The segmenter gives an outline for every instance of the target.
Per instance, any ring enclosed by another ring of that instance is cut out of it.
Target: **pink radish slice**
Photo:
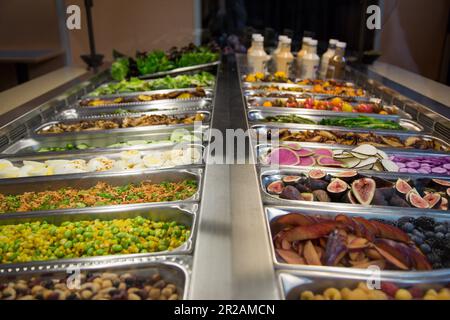
[[[322,166],[335,167],[342,167],[343,165],[342,163],[336,160],[331,157],[325,156],[320,156],[317,160],[318,165]]]
[[[302,166],[314,166],[315,164],[315,159],[312,157],[300,157],[300,163],[297,165]]]
[[[331,157],[332,159],[333,155],[333,152],[329,149],[315,149],[314,151],[316,156],[322,156]]]
[[[314,155],[314,151],[313,151],[309,149],[302,149],[298,150],[295,150],[296,154],[300,157],[307,157],[312,156]]]
[[[271,151],[269,155],[267,160],[268,164],[272,164],[285,165],[294,166],[298,164],[299,162],[299,158],[297,154],[292,150],[287,148],[276,148]]]

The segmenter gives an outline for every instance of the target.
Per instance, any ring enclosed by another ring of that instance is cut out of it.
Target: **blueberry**
[[[425,244],[420,245],[420,248],[422,252],[426,254],[427,253],[431,252],[431,248],[428,244],[424,243]]]
[[[415,235],[411,236],[412,241],[416,243],[416,245],[420,245],[424,243],[422,238],[419,237]]]
[[[417,236],[418,237],[422,238],[423,239],[425,237],[423,233],[416,229],[414,229],[413,232],[413,234]]]
[[[447,229],[445,225],[439,224],[441,225],[436,226],[434,229],[435,232],[438,233],[446,233]]]
[[[408,222],[406,223],[404,223],[402,227],[405,232],[413,232],[414,228],[414,225],[412,223]]]
[[[437,232],[435,235],[435,237],[439,239],[443,239],[444,238],[444,234],[441,232]]]
[[[434,232],[432,231],[427,231],[426,233],[425,231],[425,236],[428,238],[434,237]]]

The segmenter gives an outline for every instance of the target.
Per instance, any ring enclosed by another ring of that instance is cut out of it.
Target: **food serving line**
[[[293,300],[319,298],[326,289],[333,290],[340,296],[366,282],[373,273],[367,267],[373,265],[380,267],[380,281],[395,284],[397,288],[420,287],[425,295],[428,289],[438,290],[449,285],[450,278],[448,256],[450,240],[435,240],[433,227],[419,240],[415,233],[428,224],[449,230],[448,202],[450,181],[447,162],[449,155],[448,120],[432,110],[411,101],[355,69],[347,67],[346,85],[355,90],[352,97],[315,92],[314,85],[284,83],[275,76],[271,80],[265,75],[249,75],[245,55],[237,55],[238,73],[248,128],[251,128],[252,157],[256,164],[251,175],[260,192],[260,213],[251,212],[252,219],[264,220],[265,228],[254,229],[252,234],[264,233],[264,241],[260,246],[268,246],[271,261],[267,262],[267,255],[259,254],[259,264],[270,263],[275,273],[275,284],[280,298]],[[374,129],[329,125],[326,121],[330,119],[357,118],[362,116],[395,122],[400,125],[393,129]],[[330,101],[337,97],[352,105],[358,112],[307,107],[307,100]],[[432,247],[424,248],[429,243],[446,245],[446,253],[436,259],[434,253],[443,253]],[[374,112],[365,112],[356,106],[361,102],[375,105]],[[391,248],[397,245],[393,240],[416,248],[410,252],[407,246],[402,246],[403,252]],[[342,232],[356,239],[362,243],[344,243]],[[276,294],[268,291],[264,298],[273,298]],[[392,226],[399,227],[396,232],[388,233]],[[272,144],[271,138],[279,138],[276,144]],[[369,187],[373,189],[368,197],[366,192]],[[423,196],[429,203],[420,201]],[[423,262],[425,255],[429,262]],[[362,225],[362,229],[353,229]]]
[[[138,288],[129,288],[128,298],[177,299],[299,299],[302,292],[322,290],[328,287],[351,287],[367,279],[370,272],[361,267],[364,263],[381,266],[381,278],[403,286],[419,285],[439,290],[450,278],[445,261],[427,263],[413,252],[407,251],[415,259],[394,255],[388,241],[404,241],[403,234],[387,232],[385,225],[407,216],[423,222],[423,217],[432,218],[435,225],[449,222],[446,184],[450,182],[446,165],[449,159],[447,119],[423,106],[417,105],[354,69],[348,69],[347,79],[354,84],[347,91],[356,93],[347,103],[359,113],[320,109],[321,103],[344,97],[317,92],[310,83],[293,84],[246,81],[247,68],[244,56],[237,55],[237,65],[229,58],[215,68],[216,63],[204,67],[217,75],[214,87],[163,90],[94,96],[89,93],[110,80],[106,71],[91,77],[0,128],[0,193],[6,195],[0,216],[0,226],[12,226],[3,232],[17,232],[30,228],[45,238],[62,237],[60,244],[46,244],[46,251],[35,253],[31,262],[16,262],[23,257],[11,253],[11,248],[20,249],[30,245],[19,239],[1,248],[0,280],[63,279],[74,266],[89,276],[82,281],[115,281],[117,288],[131,277]],[[346,265],[321,266],[319,260],[326,252],[328,238],[322,233],[312,235],[321,241],[293,240],[280,231],[316,215],[348,224],[361,223],[366,229],[378,234],[356,247],[366,255],[345,254]],[[252,159],[256,164],[217,165],[201,162],[197,155],[210,152],[207,128],[250,128],[250,153],[239,164]],[[368,123],[385,129],[377,129],[336,126],[336,119],[356,119],[360,114],[382,121]],[[360,192],[355,180],[374,179],[375,187],[369,197]],[[53,195],[66,193],[78,199],[85,199],[86,193],[96,193],[102,200],[74,202]],[[97,291],[91,295],[97,298],[125,298],[124,292]],[[414,190],[443,194],[440,198],[429,196],[425,205]],[[91,243],[92,232],[102,241],[81,249],[79,242]],[[171,153],[172,147],[181,142],[188,146],[187,151]],[[106,232],[101,234],[89,223],[97,219]],[[276,136],[286,145],[282,151],[270,139]],[[279,169],[271,167],[275,158],[284,160]],[[153,246],[143,247],[135,244],[144,238]],[[28,212],[23,210],[24,204],[37,207]],[[378,113],[363,113],[367,105]],[[144,199],[139,188],[150,190]],[[375,242],[381,252],[370,251]],[[149,279],[146,291],[142,289],[144,279]],[[348,203],[340,202],[346,192]],[[194,126],[193,121],[201,121],[201,126]],[[360,268],[348,268],[350,262]],[[169,232],[172,238],[168,242],[165,237]],[[83,284],[92,289],[92,282]],[[421,240],[428,241],[430,234]]]
[[[93,76],[5,125],[1,128],[1,189],[3,204],[0,219],[2,241],[0,271],[1,283],[13,283],[12,287],[2,287],[0,298],[55,298],[55,286],[37,288],[37,283],[64,283],[68,270],[80,269],[82,276],[82,286],[77,296],[60,287],[56,298],[66,299],[87,298],[106,299],[189,299],[194,288],[191,284],[193,260],[203,199],[209,195],[203,188],[207,173],[202,155],[207,153],[209,138],[206,131],[212,123],[217,77],[218,63],[212,63],[198,68],[186,68],[188,72],[207,70],[214,74],[216,81],[212,87],[162,90],[91,97],[90,93],[100,85],[110,81],[108,70]],[[33,235],[24,236],[20,236],[22,230],[32,230]],[[18,289],[24,284],[29,285],[29,290],[24,292]],[[34,237],[50,238],[48,241],[33,241]],[[99,280],[100,287],[92,286]],[[13,237],[10,244],[6,237]]]

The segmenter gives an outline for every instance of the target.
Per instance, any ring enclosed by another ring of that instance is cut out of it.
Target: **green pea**
[[[88,249],[86,253],[87,255],[92,256],[94,252],[94,247],[93,249],[92,247]]]
[[[113,227],[111,231],[113,234],[117,234],[119,231],[120,230],[116,227]]]
[[[97,255],[103,255],[104,254],[104,250],[102,249],[98,249],[96,252]]]
[[[86,239],[90,239],[93,238],[93,233],[91,232],[86,232],[83,234]]]
[[[104,235],[104,231],[102,230],[101,229],[98,233],[98,236],[102,237]]]
[[[112,248],[114,252],[119,252],[123,250],[123,247],[121,245],[117,244],[115,245],[113,245]]]
[[[79,227],[76,229],[76,233],[79,235],[84,233],[84,229]]]
[[[168,247],[164,245],[160,244],[159,246],[158,244],[158,250],[160,251],[164,251],[168,249]]]
[[[66,230],[64,233],[64,237],[68,239],[72,236],[72,232],[70,230]]]
[[[65,248],[68,249],[72,248],[73,244],[72,241],[67,241],[64,245]]]

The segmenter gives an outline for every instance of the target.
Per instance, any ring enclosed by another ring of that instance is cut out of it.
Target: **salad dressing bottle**
[[[329,41],[329,45],[327,50],[322,56],[320,66],[320,77],[325,79],[327,71],[330,59],[335,55],[336,45],[339,41],[335,39],[330,39]]]
[[[335,54],[330,60],[328,68],[326,77],[330,79],[343,79],[345,72],[345,64],[346,66],[345,53],[346,43],[344,42],[338,42],[336,46],[336,50]]]
[[[307,54],[303,57],[302,61],[300,78],[304,79],[316,79],[319,66],[320,59],[318,55],[317,54],[317,47],[318,41],[316,40],[309,40],[308,45],[308,49]]]
[[[275,60],[274,58],[276,72],[283,72],[288,76],[289,76],[292,63],[294,59],[294,57],[292,53],[291,52],[291,39],[287,38],[286,38],[281,41],[281,47],[279,52],[275,55]]]
[[[278,41],[277,48],[273,51],[272,56],[273,60],[275,60],[275,56],[280,52],[281,48],[282,41],[285,39],[288,39],[288,37],[284,35],[280,35],[278,38]]]
[[[247,56],[248,64],[250,68],[250,73],[266,73],[266,64],[270,57],[264,50],[264,46],[263,45],[264,41],[264,37],[258,34],[254,34],[252,38],[253,38],[252,44],[250,48],[249,48],[247,52]]]
[[[297,71],[297,75],[300,76],[301,72],[302,59],[307,53],[309,42],[309,41],[313,39],[310,37],[303,37],[302,41],[302,45],[301,50],[297,53],[296,62]]]

